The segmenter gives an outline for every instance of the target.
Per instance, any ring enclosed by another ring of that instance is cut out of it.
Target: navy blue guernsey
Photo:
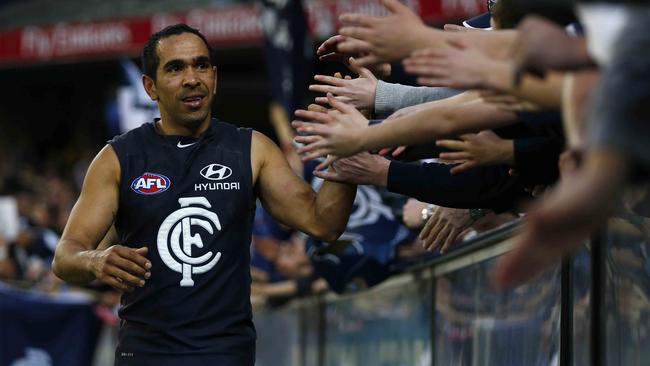
[[[250,300],[250,244],[255,205],[250,153],[252,131],[212,119],[209,127],[198,139],[160,134],[153,123],[148,123],[108,142],[116,152],[121,168],[121,178],[119,190],[119,206],[115,223],[120,244],[134,248],[148,246],[147,258],[152,262],[151,275],[144,286],[122,296],[120,312],[121,323],[115,365],[254,365],[255,337]]]

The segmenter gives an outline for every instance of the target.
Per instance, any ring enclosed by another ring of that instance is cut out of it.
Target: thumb
[[[334,108],[339,111],[343,113],[349,112],[350,108],[348,105],[336,99],[331,93],[327,93],[327,96],[329,104]]]
[[[148,252],[148,247],[141,247],[134,250],[139,254],[144,255],[146,255]]]
[[[360,76],[366,78],[374,78],[374,74],[368,69],[358,64],[356,60],[352,57],[350,57],[349,60],[349,66],[350,70],[351,70]]]
[[[445,24],[443,28],[445,31],[456,32],[466,32],[467,30],[467,28],[466,27],[454,24]]]

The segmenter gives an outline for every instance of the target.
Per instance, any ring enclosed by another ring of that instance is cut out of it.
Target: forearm
[[[513,77],[513,65],[511,61],[497,61],[490,64],[489,72],[486,72],[485,85],[487,87],[503,91],[546,108],[553,109],[558,109],[561,107],[562,91],[564,79],[564,73],[555,72],[551,72],[544,78],[536,77],[530,74],[524,75],[521,84],[517,86],[514,85]]]
[[[458,94],[463,91],[444,87],[418,87],[398,84],[388,83],[379,80],[376,89],[374,106],[375,114],[379,116],[386,116],[397,110],[424,103],[441,100]]]
[[[62,239],[57,246],[52,266],[52,270],[56,276],[67,282],[78,285],[84,285],[89,283],[95,279],[91,264],[96,251],[94,250],[89,250],[79,242],[68,239]]]
[[[525,192],[518,182],[518,178],[508,175],[509,167],[503,165],[487,167],[477,167],[463,173],[451,175],[450,170],[454,166],[436,163],[414,164],[392,162],[389,170],[387,187],[389,191],[406,195],[422,201],[445,207],[460,208],[488,208],[497,211],[502,211],[512,208],[518,200],[526,196]]]
[[[362,151],[373,151],[385,147],[419,144],[429,142],[434,139],[498,127],[516,122],[516,114],[500,110],[495,106],[476,101],[459,105],[449,106],[434,106],[396,119],[388,123],[373,125],[365,129],[359,137]]]
[[[345,230],[349,216],[351,212],[356,194],[356,185],[327,181],[325,181],[316,196],[314,204],[314,217],[313,215],[315,230],[310,234],[323,241],[328,242],[335,241]]]
[[[446,40],[460,42],[468,46],[477,48],[490,57],[502,60],[510,59],[512,48],[517,38],[517,30],[494,30],[492,31],[462,32],[443,32]],[[430,47],[440,46],[440,42],[436,43],[432,42]],[[446,46],[443,41],[443,46]]]

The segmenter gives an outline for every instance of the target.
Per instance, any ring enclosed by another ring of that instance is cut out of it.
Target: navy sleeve
[[[524,190],[519,178],[508,174],[509,167],[505,165],[486,167],[478,167],[462,173],[453,175],[449,172],[453,165],[435,163],[413,164],[392,161],[389,168],[387,187],[390,191],[416,198],[422,201],[446,207],[461,208],[486,208],[501,212],[511,209],[519,199],[530,197]]]

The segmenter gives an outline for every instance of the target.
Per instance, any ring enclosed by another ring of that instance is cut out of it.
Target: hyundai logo
[[[201,175],[207,179],[212,180],[222,180],[227,178],[232,174],[232,170],[229,167],[219,164],[214,163],[204,167],[200,172]]]

